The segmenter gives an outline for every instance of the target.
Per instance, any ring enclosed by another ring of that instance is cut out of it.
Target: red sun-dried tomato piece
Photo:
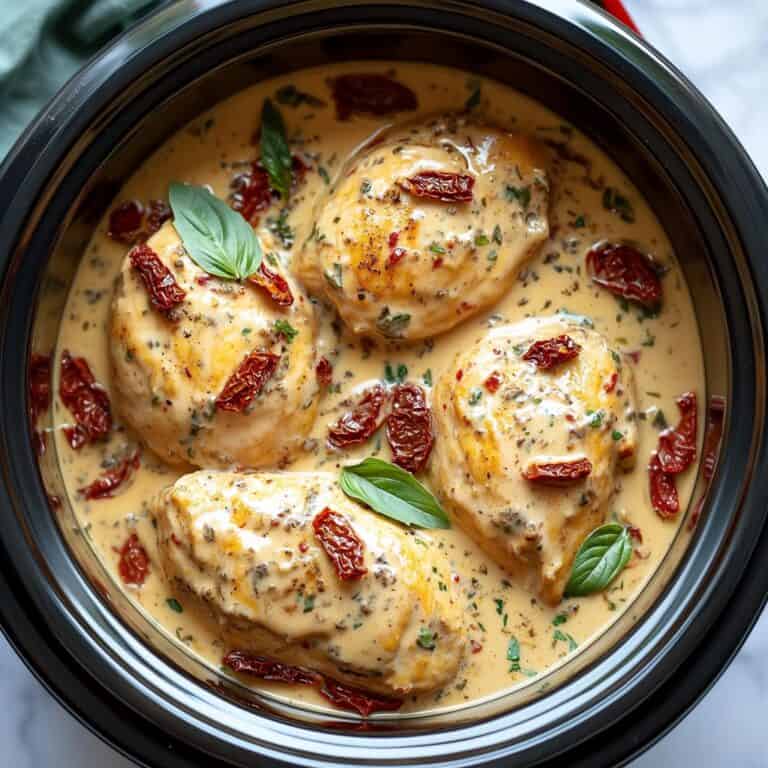
[[[316,375],[318,383],[322,386],[327,387],[332,383],[333,367],[331,363],[323,355],[319,360],[316,366]]]
[[[381,422],[381,409],[387,398],[387,394],[384,388],[380,386],[375,386],[365,392],[353,410],[346,413],[329,429],[328,440],[332,447],[341,448],[365,442],[378,428]]]
[[[658,441],[658,459],[663,471],[670,474],[678,474],[688,468],[696,460],[697,406],[695,392],[686,392],[677,399],[677,404],[681,414],[680,423],[673,429],[666,429],[660,435]]]
[[[648,468],[649,474],[651,502],[654,509],[661,518],[668,519],[674,517],[679,510],[679,500],[674,475],[664,471],[656,453],[653,453]]]
[[[50,391],[51,363],[50,356],[37,353],[31,353],[28,372],[28,405],[31,422],[35,423],[38,417],[48,409],[50,402]]]
[[[392,451],[392,462],[413,473],[420,471],[425,465],[430,455],[434,440],[431,412],[427,404],[424,391],[420,386],[413,384],[402,384],[394,388],[392,403],[392,409],[387,419],[386,430],[387,439]]]
[[[251,224],[255,224],[259,221],[256,214],[268,208],[272,200],[272,192],[270,188],[268,172],[258,163],[253,163],[250,170],[234,177],[230,183],[230,206],[237,211]]]
[[[523,355],[522,359],[535,364],[538,369],[548,370],[562,363],[578,357],[581,347],[569,336],[564,334],[557,337],[533,343]]]
[[[332,94],[336,107],[337,117],[344,121],[354,114],[363,114],[384,115],[398,112],[415,110],[418,106],[417,96],[410,88],[387,76],[378,74],[349,74],[336,77],[331,82]]]
[[[484,384],[485,388],[492,394],[498,391],[501,385],[502,381],[502,377],[500,373],[496,371],[494,371],[485,379]]]
[[[166,221],[170,220],[173,216],[172,211],[168,203],[162,200],[149,200],[147,208],[145,227],[146,235],[150,236],[156,233]]]
[[[445,202],[470,202],[473,197],[474,177],[470,175],[438,171],[423,171],[406,179],[402,179],[397,182],[399,186],[413,196]]]
[[[618,372],[614,371],[610,376],[608,380],[604,385],[603,388],[606,393],[611,393],[615,390],[618,380]]]
[[[327,677],[323,686],[320,690],[321,695],[338,708],[356,712],[363,717],[367,717],[376,711],[396,711],[402,706],[403,700],[382,696],[349,686]]]
[[[215,404],[218,409],[231,412],[242,413],[261,391],[268,380],[272,378],[278,367],[280,356],[272,353],[254,351],[248,354],[227,381],[223,389],[216,399]]]
[[[528,466],[522,474],[525,479],[536,484],[551,486],[566,486],[581,481],[590,475],[592,470],[592,464],[586,457],[569,461],[557,462],[545,462],[541,463],[533,462]]]
[[[122,203],[112,210],[109,217],[108,236],[113,239],[126,244],[132,244],[143,237],[144,207],[138,200],[130,200]]]
[[[125,542],[119,551],[118,573],[125,584],[142,585],[149,574],[150,560],[136,533],[132,533]]]
[[[650,259],[636,249],[628,245],[605,243],[590,250],[585,260],[594,282],[618,296],[647,305],[654,305],[662,299],[662,288],[660,279]]]
[[[106,470],[95,480],[89,485],[79,489],[79,493],[89,500],[108,498],[113,496],[116,490],[125,483],[140,466],[140,455],[138,450],[124,458],[113,467]]]
[[[313,519],[313,530],[323,549],[330,559],[339,578],[344,581],[360,579],[368,572],[364,565],[364,545],[345,516],[326,507]]]
[[[65,432],[72,448],[78,449],[88,442],[105,439],[111,430],[112,422],[109,398],[105,390],[96,383],[86,360],[80,357],[74,358],[65,350],[62,355],[61,362],[59,391],[62,402],[70,410],[76,421],[75,427],[67,428]]]
[[[280,274],[267,268],[262,260],[258,271],[248,277],[248,281],[264,290],[277,305],[283,307],[287,307],[293,305],[294,299],[288,283]]]
[[[129,254],[129,258],[132,266],[139,274],[150,297],[151,304],[157,311],[166,316],[185,299],[186,293],[178,284],[172,273],[160,259],[157,253],[145,243],[133,247]]]
[[[311,670],[301,667],[288,665],[270,658],[252,654],[246,651],[234,650],[227,653],[223,659],[223,663],[237,673],[254,676],[262,680],[314,686],[312,685],[322,685],[323,679],[321,675]]]

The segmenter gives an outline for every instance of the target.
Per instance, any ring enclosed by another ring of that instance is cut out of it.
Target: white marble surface
[[[624,0],[647,38],[699,85],[733,127],[764,174],[768,175],[768,143],[764,133],[768,118],[764,81],[768,68],[764,57],[768,50],[768,0]],[[764,615],[734,662],[697,708],[671,733],[635,762],[632,768],[662,768],[695,765],[699,767],[767,768],[768,764],[768,730],[765,725],[765,713],[768,708],[768,615]],[[115,753],[74,720],[42,689],[0,636],[0,726],[0,765],[16,768],[129,768],[131,763]]]

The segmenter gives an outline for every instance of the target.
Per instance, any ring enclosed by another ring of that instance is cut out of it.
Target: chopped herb
[[[299,333],[299,331],[292,326],[289,322],[283,319],[277,319],[274,324],[274,329],[278,334],[283,336],[288,344],[291,344]]]
[[[488,261],[493,263],[497,261],[498,255],[496,249],[493,249],[487,253],[486,257]]]
[[[286,249],[290,249],[293,245],[295,236],[292,228],[287,221],[288,212],[287,208],[283,208],[277,218],[271,217],[267,217],[266,222],[268,230],[274,235],[278,237],[281,242]]]
[[[568,615],[565,613],[559,613],[553,618],[552,622],[553,626],[560,626],[568,621]]]
[[[318,173],[326,185],[330,185],[330,177],[326,168],[322,166],[318,166]]]
[[[603,194],[602,203],[604,208],[618,215],[624,221],[630,223],[634,222],[635,216],[633,207],[630,201],[615,189],[611,187],[606,187]]]
[[[506,657],[510,663],[509,672],[520,671],[520,646],[518,640],[513,636],[509,641]]]
[[[568,651],[571,652],[578,648],[578,644],[575,640],[570,634],[562,632],[560,629],[556,629],[553,634],[553,643],[562,642],[567,642],[568,646]]]
[[[586,226],[586,221],[584,215],[580,215],[574,220],[573,225],[574,228],[582,228]]]
[[[305,595],[303,599],[303,613],[307,613],[311,612],[314,608],[315,602],[315,595]]]
[[[622,439],[624,437],[623,433],[617,430],[613,430],[612,433],[612,438],[614,441],[618,441]]]
[[[245,336],[249,335],[252,331],[253,330],[249,327],[246,327],[242,329],[241,333],[244,337]]]
[[[403,364],[399,364],[395,370],[388,361],[385,366],[385,380],[389,383],[403,383],[407,377],[408,373],[408,368]]]
[[[651,334],[647,327],[646,329],[646,337],[641,343],[642,346],[647,347],[653,347],[655,344],[655,336]]]
[[[433,651],[436,647],[436,634],[426,627],[421,627],[418,634],[417,643],[422,649]]]
[[[665,429],[669,426],[665,416],[663,410],[659,409],[656,412],[656,413],[652,422],[653,426],[661,429]]]
[[[473,388],[470,394],[469,401],[469,405],[473,406],[478,404],[482,397],[482,390],[478,388]]]
[[[402,337],[404,332],[409,325],[411,317],[410,314],[404,313],[391,314],[388,306],[385,306],[377,319],[377,327],[384,336],[391,338],[397,338]]]
[[[512,202],[516,201],[521,205],[523,209],[527,209],[531,200],[531,192],[529,186],[521,187],[517,187],[510,185],[506,185],[505,190],[505,194],[507,201]]]
[[[431,369],[427,369],[423,376],[423,381],[426,385],[430,387],[433,385],[433,381]]]
[[[318,98],[308,93],[298,90],[292,83],[279,88],[275,94],[275,98],[278,103],[286,106],[297,107],[304,104],[314,107],[321,107],[325,106],[325,102]]]
[[[620,356],[619,353],[614,350],[611,350],[611,354],[613,361],[618,365],[616,366],[621,366],[622,361]]]
[[[363,179],[360,186],[360,195],[366,196],[371,192],[372,186],[371,181],[367,179]]]
[[[522,674],[523,674],[528,677],[534,677],[538,675],[539,673],[535,670],[527,668],[525,669],[521,669]]]
[[[496,224],[494,228],[492,238],[494,242],[500,246],[503,242],[503,236],[502,231],[500,225]]]
[[[177,599],[173,598],[168,598],[166,601],[167,606],[173,611],[177,613],[183,613],[183,607]]]
[[[446,254],[446,249],[434,241],[430,244],[429,249],[430,251],[437,254]]]
[[[593,413],[589,422],[589,426],[593,428],[598,428],[602,426],[604,414],[603,410],[598,410]]]
[[[513,346],[513,351],[514,351],[516,355],[520,356],[524,354],[526,352],[527,346],[523,344],[517,344]]]
[[[485,234],[481,233],[475,236],[474,241],[475,246],[487,246],[490,242],[489,238]]]
[[[496,604],[496,611],[498,615],[502,615],[504,606],[504,601],[501,599],[494,599],[494,603]]]
[[[662,397],[660,393],[655,391],[646,391],[646,394],[651,397],[658,398]]]

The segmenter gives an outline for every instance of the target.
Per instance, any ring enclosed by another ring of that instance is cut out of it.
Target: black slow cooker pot
[[[4,272],[0,310],[0,449],[0,620],[10,640],[38,677],[70,711],[121,751],[149,765],[171,768],[197,765],[270,766],[539,765],[598,766],[625,762],[675,724],[723,671],[761,610],[768,586],[768,533],[765,524],[768,490],[765,435],[766,375],[764,332],[768,307],[768,196],[758,174],[729,130],[697,91],[653,50],[605,15],[579,0],[381,0],[303,0],[285,3],[263,0],[183,0],[153,15],[103,52],[66,86],[20,140],[0,170],[0,255]],[[625,618],[569,663],[528,688],[440,716],[387,717],[365,724],[342,712],[333,720],[224,681],[167,639],[124,599],[80,534],[65,498],[54,450],[36,458],[27,417],[27,362],[31,352],[49,352],[54,345],[67,290],[92,228],[124,180],[161,141],[211,104],[264,77],[325,61],[375,58],[427,60],[477,71],[528,93],[571,121],[609,152],[641,188],[670,234],[692,292],[704,345],[708,394],[726,397],[727,409],[719,463],[709,485],[701,476],[694,499],[705,497],[697,526],[691,512],[656,576]]]

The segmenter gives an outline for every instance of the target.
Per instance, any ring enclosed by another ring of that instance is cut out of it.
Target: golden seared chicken
[[[297,275],[313,293],[324,293],[354,333],[409,340],[440,334],[499,299],[508,289],[522,264],[548,236],[548,184],[545,153],[533,139],[505,132],[463,117],[448,116],[398,129],[357,156],[316,207],[314,230],[296,261]]]
[[[618,469],[631,467],[637,443],[632,372],[601,334],[576,322],[555,317],[529,320],[488,330],[468,351],[460,353],[436,385],[434,410],[437,432],[431,466],[433,484],[458,521],[504,569],[552,604],[560,600],[577,550],[588,533],[604,521],[607,502],[616,488]]]
[[[116,403],[124,419],[163,460],[173,464],[228,467],[236,464],[254,467],[280,464],[298,452],[315,419],[317,386],[313,370],[315,362],[315,321],[312,306],[291,278],[281,278],[276,267],[261,267],[283,294],[276,299],[262,286],[216,278],[203,271],[189,258],[172,224],[168,223],[145,244],[135,247],[125,258],[113,300],[110,347]],[[154,302],[145,276],[150,269],[167,283],[175,280],[177,288],[164,292]]]
[[[462,615],[444,558],[429,537],[402,529],[345,498],[332,474],[303,472],[242,474],[200,470],[182,477],[153,501],[159,545],[167,575],[206,602],[220,620],[227,648],[262,654],[287,663],[307,666],[352,685],[388,695],[424,692],[446,684],[457,672],[464,646]],[[328,539],[349,539],[349,534],[360,543],[356,553],[347,548],[344,563],[337,562],[338,545]]]

